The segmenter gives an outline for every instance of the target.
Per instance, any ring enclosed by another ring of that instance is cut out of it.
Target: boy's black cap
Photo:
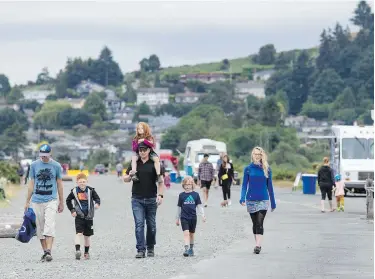
[[[209,156],[209,154],[205,153],[204,156],[204,158],[208,158]]]

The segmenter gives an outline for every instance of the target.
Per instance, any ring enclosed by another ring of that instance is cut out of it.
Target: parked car
[[[107,172],[107,171],[104,165],[102,164],[97,164],[94,169],[94,171],[100,174],[103,174]]]

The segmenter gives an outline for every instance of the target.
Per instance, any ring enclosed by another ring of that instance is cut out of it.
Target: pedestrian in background
[[[318,178],[317,178],[321,193],[321,212],[324,213],[325,211],[325,200],[327,196],[328,198],[329,204],[331,213],[332,212],[336,209],[333,208],[332,199],[332,191],[335,184],[334,176],[334,172],[333,171],[329,165],[329,158],[324,156],[323,161],[323,166],[319,169],[318,174]]]
[[[232,162],[231,164],[229,158],[227,154],[224,154],[222,158],[222,162],[219,168],[218,174],[219,184],[222,188],[223,195],[223,199],[222,206],[230,206],[231,204],[231,186],[234,179],[234,170]]]

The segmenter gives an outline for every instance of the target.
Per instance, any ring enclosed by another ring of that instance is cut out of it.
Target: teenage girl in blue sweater
[[[244,169],[244,174],[240,201],[241,205],[246,206],[252,220],[253,226],[253,233],[255,238],[256,244],[254,249],[254,253],[259,254],[261,250],[261,243],[263,232],[264,234],[263,224],[269,205],[269,200],[271,203],[271,211],[274,211],[276,207],[272,181],[272,173],[267,161],[267,156],[264,150],[260,147],[255,147],[252,151],[252,163]]]

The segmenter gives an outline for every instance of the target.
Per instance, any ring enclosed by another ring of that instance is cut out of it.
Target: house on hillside
[[[175,102],[177,103],[181,103],[190,104],[198,102],[199,98],[204,95],[205,95],[204,93],[186,92],[182,93],[179,93],[175,94]]]
[[[39,90],[37,89],[33,90],[29,90],[27,89],[22,91],[23,97],[24,95],[24,100],[26,100],[30,101],[34,100],[41,104],[43,104],[45,101],[48,95],[52,95],[55,94],[55,90]]]
[[[169,92],[168,88],[139,88],[137,91],[137,104],[138,106],[144,102],[151,108],[155,108],[160,106],[164,104],[168,104],[169,102]]]
[[[260,99],[265,98],[265,84],[263,83],[252,81],[248,81],[250,82],[242,83],[236,83],[235,88],[235,96],[239,99],[244,100],[247,96],[252,95]]]
[[[271,69],[269,70],[264,70],[257,72],[253,73],[253,80],[256,81],[267,81],[275,72],[275,70]]]
[[[180,75],[180,80],[182,83],[186,83],[188,81],[200,81],[200,82],[208,84],[220,81],[225,81],[227,80],[229,76],[228,74],[220,73],[201,73],[193,74],[195,73],[191,74]]]
[[[154,134],[155,133],[161,133],[165,131],[169,128],[177,125],[179,118],[177,118],[173,116],[165,114],[166,115],[161,115],[156,117],[152,117],[148,119],[148,123]]]
[[[112,90],[108,89],[106,89],[103,91],[107,94],[106,95],[104,102],[106,107],[107,112],[110,113],[114,114],[120,112],[125,106],[125,102],[117,97],[116,93]]]
[[[94,92],[103,92],[105,89],[105,87],[101,85],[96,83],[89,80],[85,81],[83,81],[75,87],[75,91],[81,95],[82,96],[86,96]]]

